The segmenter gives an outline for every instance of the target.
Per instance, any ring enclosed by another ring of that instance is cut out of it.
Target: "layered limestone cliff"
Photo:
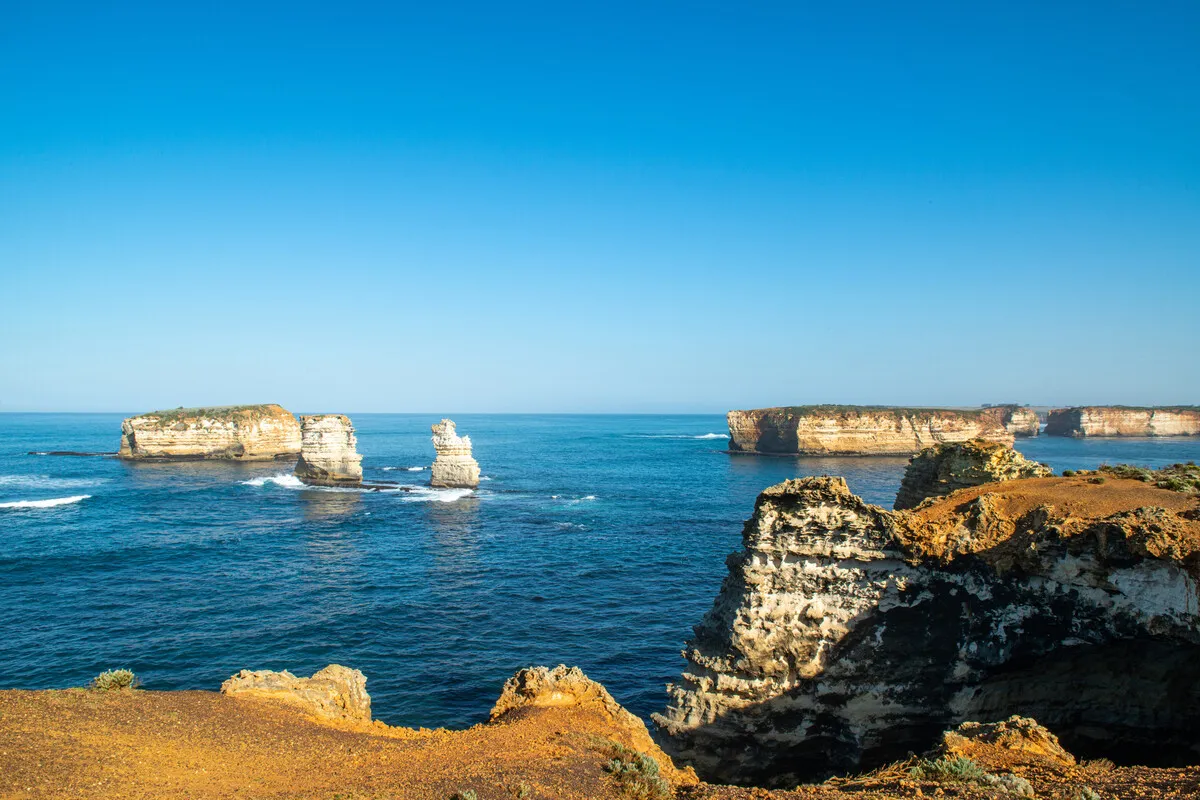
[[[1011,404],[987,407],[984,412],[993,414],[1006,429],[1016,437],[1035,437],[1039,435],[1040,427],[1040,421],[1036,412],[1029,408]]]
[[[1051,468],[1038,462],[1027,460],[1022,454],[1002,444],[980,440],[973,440],[968,442],[938,445],[923,450],[911,458],[902,480],[894,506],[897,510],[912,508],[929,498],[945,496],[957,490],[989,483],[1032,477],[1049,477],[1054,473]]]
[[[211,459],[249,461],[263,461],[294,458],[300,451],[300,427],[292,413],[275,404],[200,408],[182,408],[153,412],[124,419],[118,457],[129,460],[175,461]]]
[[[299,678],[286,670],[279,672],[264,670],[255,671],[245,670],[225,681],[219,689],[223,694],[258,698],[293,705],[318,718],[370,722],[371,718],[370,698],[366,691],[366,678],[362,672],[334,664],[326,667],[308,678]]]
[[[870,767],[927,750],[947,728],[968,720],[987,722],[1018,714],[1036,718],[1078,755],[1133,761],[1194,763],[1200,754],[1200,498],[1129,479],[1090,477],[1024,479],[965,489],[911,512],[888,512],[851,494],[842,478],[789,480],[763,491],[743,532],[744,550],[728,558],[729,575],[685,651],[687,666],[663,714],[654,716],[669,752],[694,766],[705,781],[782,786],[806,778]]]
[[[326,414],[322,415],[306,415],[301,417],[302,445],[294,475],[304,482],[313,485],[334,485],[361,484],[363,477],[360,455],[356,451],[357,441],[351,421],[346,415]]]
[[[442,488],[477,488],[480,480],[480,467],[472,455],[472,446],[469,436],[457,436],[455,422],[447,418],[432,426],[434,448],[437,454],[431,469],[431,486]]]
[[[1078,437],[1093,436],[1134,436],[1139,437],[1200,435],[1200,407],[1163,407],[1145,408],[1116,406],[1110,407],[1093,406],[1056,409],[1049,412],[1046,435]]]
[[[863,406],[799,406],[728,412],[727,417],[731,438],[730,451],[766,454],[832,455],[907,455],[938,443],[963,441],[978,438],[1012,445],[1013,436],[998,419],[997,415],[986,410],[913,409]]]

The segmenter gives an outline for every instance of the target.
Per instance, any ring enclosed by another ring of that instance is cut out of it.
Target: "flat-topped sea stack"
[[[864,406],[815,405],[729,411],[727,417],[731,438],[730,451],[771,455],[908,455],[935,444],[980,439],[1012,445],[1014,437],[991,409],[961,410]]]
[[[912,508],[929,498],[946,496],[957,490],[989,483],[1024,478],[1053,476],[1053,470],[1046,465],[1026,459],[1022,454],[1003,444],[981,440],[972,440],[968,442],[936,445],[921,451],[911,458],[902,480],[894,506],[897,510]]]
[[[1082,437],[1117,437],[1122,436],[1143,437],[1200,435],[1200,406],[1146,407],[1108,406],[1088,406],[1050,410],[1045,434],[1055,436]]]
[[[480,480],[480,467],[472,455],[472,446],[469,436],[457,436],[455,422],[449,419],[444,419],[439,423],[432,425],[433,441],[437,455],[431,469],[431,486],[441,488],[477,488]]]
[[[1011,404],[994,405],[985,408],[985,412],[992,413],[1005,428],[1016,437],[1035,437],[1039,435],[1040,429],[1040,422],[1037,412],[1027,407]]]
[[[295,458],[301,449],[301,430],[294,415],[277,404],[182,408],[152,412],[124,419],[118,456],[123,459],[149,461],[227,460],[242,461],[269,461]]]
[[[294,474],[306,484],[330,486],[362,484],[361,456],[356,451],[357,441],[351,421],[348,416],[337,414],[301,415],[302,446]]]
[[[928,750],[945,730],[966,721],[996,722],[1016,714],[1036,719],[1079,756],[1166,767],[1200,762],[1200,468],[1180,464],[1161,482],[1155,474],[1125,479],[1119,471],[1055,478],[1027,478],[966,488],[911,511],[890,512],[854,496],[841,477],[791,479],[762,492],[743,531],[743,550],[727,559],[729,571],[717,598],[685,649],[686,667],[664,713],[655,716],[667,752],[693,766],[704,781],[791,787],[801,780],[871,768]]]

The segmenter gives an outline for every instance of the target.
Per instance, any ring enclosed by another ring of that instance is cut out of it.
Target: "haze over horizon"
[[[0,374],[0,411],[138,411],[174,407],[277,401],[292,410],[427,412],[696,412],[808,403],[974,406],[981,404],[1200,404],[1200,5],[1183,0],[1152,4],[842,4],[475,5],[255,4],[201,11],[151,4],[8,3],[0,25]]]

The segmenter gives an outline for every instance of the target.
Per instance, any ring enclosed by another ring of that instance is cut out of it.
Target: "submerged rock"
[[[1046,435],[1076,437],[1163,436],[1200,435],[1200,406],[1155,407],[1093,406],[1056,409],[1049,412],[1046,430]]]
[[[294,458],[301,448],[300,427],[292,413],[275,404],[199,408],[182,408],[148,413],[124,419],[118,456],[127,460],[168,461],[204,460],[266,461]]]
[[[449,419],[444,419],[432,426],[434,448],[437,454],[431,468],[431,486],[442,488],[477,488],[480,480],[480,467],[472,455],[472,446],[469,436],[457,436],[455,422]]]
[[[664,713],[654,716],[668,752],[693,765],[706,781],[780,786],[825,775],[871,768],[931,748],[943,730],[968,720],[997,720],[1016,714],[1035,717],[1077,754],[1156,764],[1195,762],[1200,756],[1200,503],[1196,496],[1115,478],[1098,485],[1085,478],[1033,478],[975,487],[909,512],[888,512],[853,495],[840,477],[792,479],[763,491],[743,532],[744,549],[728,559],[729,575],[684,653],[688,663]]]
[[[1014,438],[990,409],[966,410],[820,405],[729,411],[727,417],[731,438],[730,451],[766,454],[834,455],[907,455],[938,443],[963,441],[979,438],[1011,445]]]
[[[370,698],[365,689],[366,678],[362,672],[334,664],[326,667],[309,678],[300,678],[285,670],[280,672],[265,670],[255,671],[243,670],[223,683],[221,689],[222,694],[254,697],[283,702],[300,707],[315,716],[327,719],[342,719],[367,722],[371,720]]]
[[[357,442],[351,421],[346,415],[323,414],[301,416],[302,446],[294,474],[303,482],[314,485],[329,485],[362,484],[361,456],[356,451]]]
[[[1038,462],[1027,460],[1022,454],[1002,444],[980,440],[973,440],[968,442],[937,445],[923,450],[911,458],[902,480],[894,506],[897,509],[913,508],[928,498],[947,495],[956,490],[989,483],[1032,477],[1048,477],[1054,473],[1051,468]]]

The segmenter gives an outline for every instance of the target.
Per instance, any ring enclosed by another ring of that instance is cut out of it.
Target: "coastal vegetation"
[[[129,690],[139,687],[141,683],[140,679],[130,669],[117,669],[102,672],[92,679],[88,687],[97,691]]]

